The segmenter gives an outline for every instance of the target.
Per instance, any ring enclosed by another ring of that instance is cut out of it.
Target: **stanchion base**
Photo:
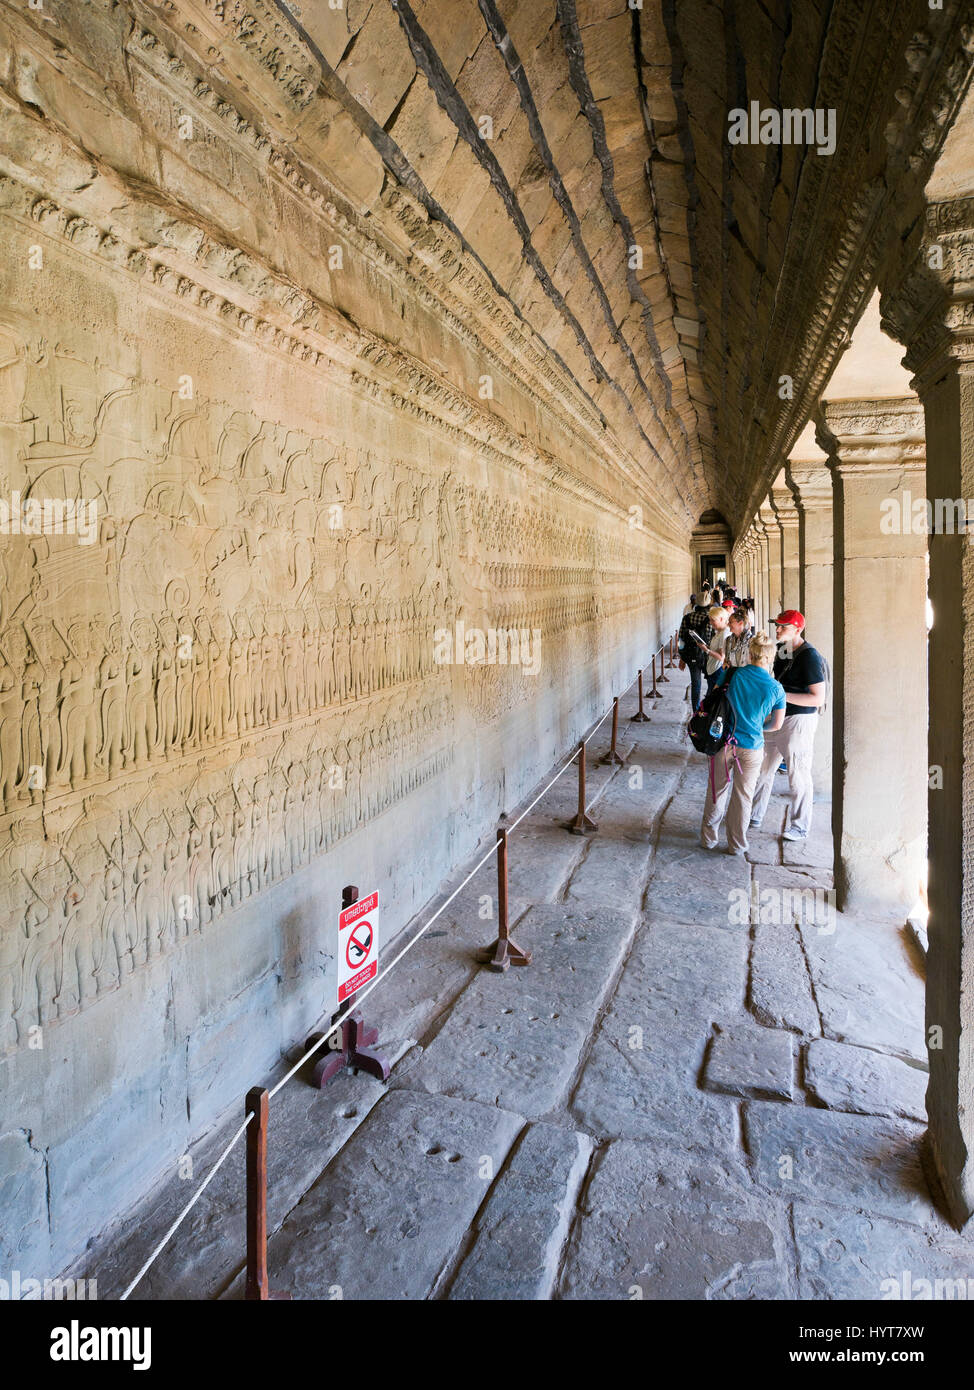
[[[499,973],[505,972],[512,965],[528,966],[532,960],[532,953],[519,947],[511,938],[498,938],[492,946],[478,951],[477,956],[478,962]]]
[[[571,821],[565,823],[564,828],[571,833],[578,835],[583,835],[595,832],[598,828],[597,823],[585,813],[576,815]]]
[[[616,765],[621,766],[625,765],[625,759],[614,750],[610,750],[607,754],[601,761],[601,765]]]
[[[630,717],[630,722],[649,722],[650,716],[642,711],[640,711]]]
[[[341,1040],[340,1046],[327,1052],[314,1063],[310,1083],[317,1089],[321,1089],[340,1072],[348,1067],[355,1068],[384,1081],[388,1079],[391,1065],[370,1045],[378,1041],[378,1029],[365,1023],[360,1013],[352,1012],[343,1019],[339,1036]],[[322,1033],[314,1033],[306,1040],[305,1049],[312,1047],[322,1038]]]

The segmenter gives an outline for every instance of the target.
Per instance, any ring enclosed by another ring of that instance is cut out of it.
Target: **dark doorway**
[[[700,555],[701,579],[703,583],[711,586],[717,582],[723,582],[727,579],[726,556],[723,552],[719,554]]]

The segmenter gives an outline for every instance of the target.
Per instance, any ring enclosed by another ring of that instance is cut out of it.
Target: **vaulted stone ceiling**
[[[390,170],[489,272],[494,286],[569,372],[670,508],[693,521],[711,503],[739,522],[777,471],[874,286],[877,265],[925,179],[969,77],[971,34],[957,0],[932,10],[924,0],[645,0],[635,9],[620,0],[352,0],[343,6],[275,0],[305,41],[321,74],[312,115],[303,125],[364,206],[374,205]],[[753,102],[764,108],[817,108],[837,115],[834,153],[803,144],[730,144],[727,112]]]

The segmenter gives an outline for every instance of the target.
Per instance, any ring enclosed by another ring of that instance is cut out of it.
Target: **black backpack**
[[[719,686],[714,685],[703,699],[698,710],[691,717],[686,728],[692,745],[698,751],[708,756],[713,756],[725,745],[734,732],[736,724],[736,715],[729,700],[728,694],[733,675],[733,668],[728,668],[723,683]]]

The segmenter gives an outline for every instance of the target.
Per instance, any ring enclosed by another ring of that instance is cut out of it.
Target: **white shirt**
[[[730,634],[729,625],[720,631],[715,631],[711,638],[709,645],[712,649],[717,649],[722,651]],[[707,661],[706,669],[707,675],[712,675],[720,668],[720,663],[713,657],[709,657]]]

